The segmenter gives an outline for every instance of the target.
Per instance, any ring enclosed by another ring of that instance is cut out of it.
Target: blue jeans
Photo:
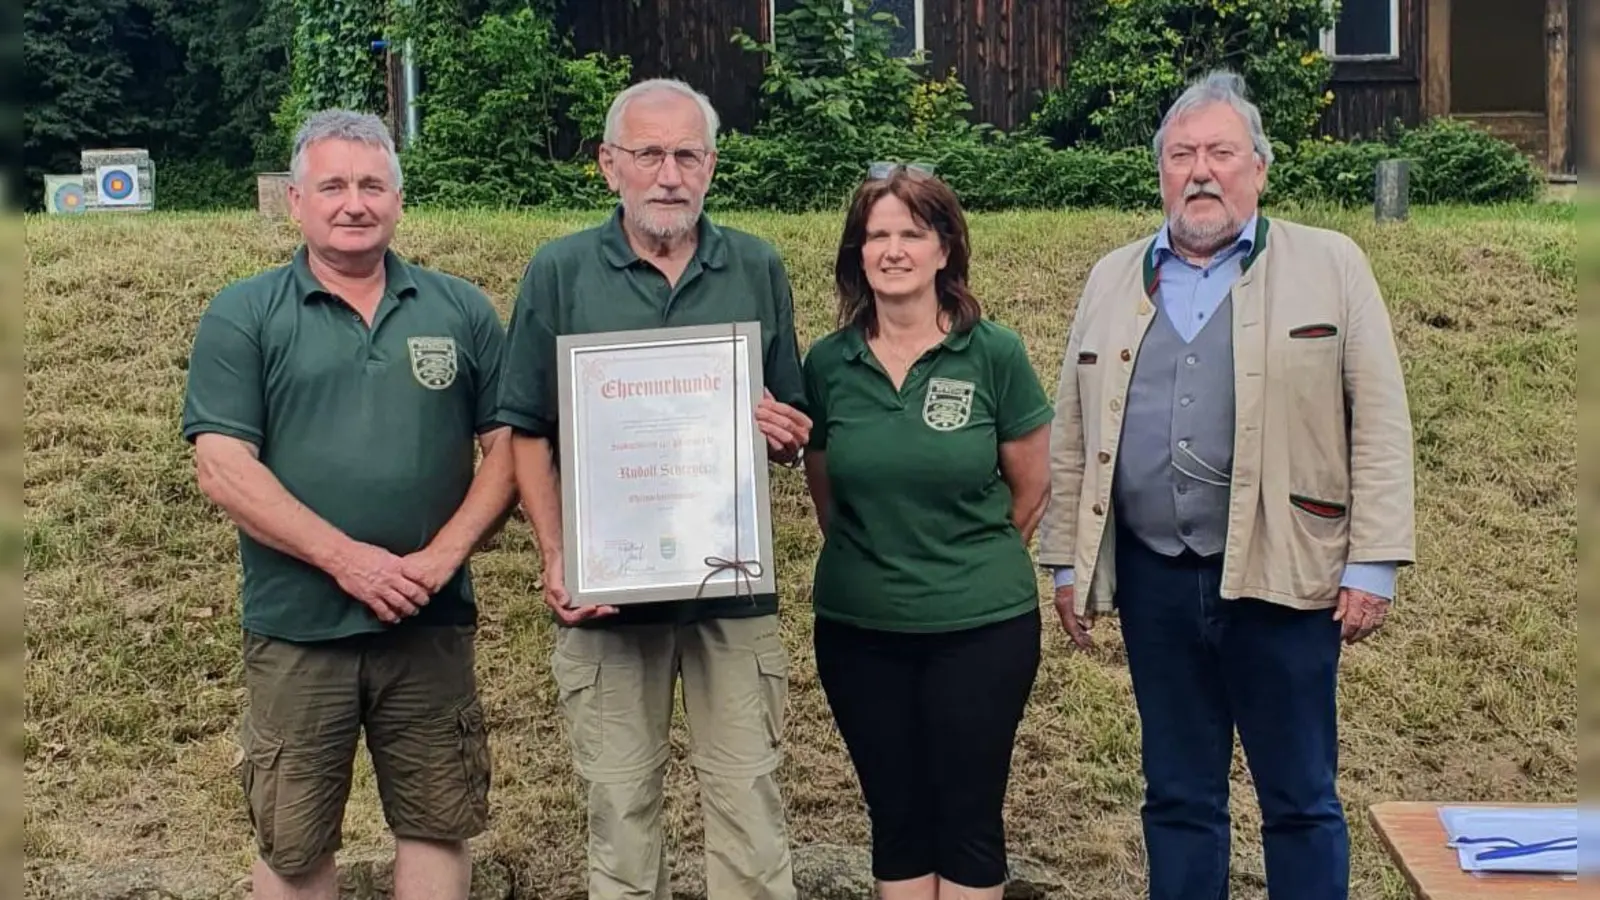
[[[1230,850],[1229,783],[1234,727],[1238,730],[1260,805],[1268,894],[1271,900],[1345,900],[1348,890],[1349,840],[1343,809],[1336,792],[1338,741],[1336,695],[1341,630],[1331,611],[1299,611],[1263,601],[1220,599],[1221,558],[1165,557],[1124,532],[1117,542],[1117,604],[1142,731],[1142,755],[1146,792],[1141,815],[1148,857],[1151,900],[1225,900],[1228,895]]]

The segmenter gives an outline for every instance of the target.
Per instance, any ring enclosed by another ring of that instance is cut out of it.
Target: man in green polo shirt
[[[622,202],[606,223],[550,243],[537,252],[525,273],[508,332],[499,417],[512,428],[517,483],[544,561],[545,600],[559,621],[552,660],[577,770],[588,783],[590,898],[667,898],[669,888],[662,834],[662,793],[675,688],[680,677],[705,817],[707,889],[710,900],[767,900],[794,896],[783,804],[775,781],[786,691],[786,662],[773,595],[639,604],[620,609],[571,606],[565,585],[561,491],[559,485],[556,337],[565,334],[760,321],[767,396],[755,413],[773,460],[793,464],[809,435],[809,420],[796,410],[803,395],[788,279],[774,247],[750,235],[711,223],[701,210],[715,163],[716,114],[704,97],[679,81],[653,80],[625,89],[611,105],[598,163]]]
[[[386,819],[396,838],[395,897],[465,898],[471,875],[466,840],[485,828],[490,765],[474,667],[475,598],[467,560],[475,547],[501,525],[515,497],[509,441],[494,417],[503,329],[484,293],[461,279],[415,266],[388,249],[401,209],[401,169],[385,125],[376,116],[329,110],[310,117],[295,140],[289,200],[305,241],[290,263],[225,287],[205,309],[194,340],[181,431],[195,446],[199,487],[238,524],[243,575],[244,680],[250,700],[242,722],[242,782],[260,853],[253,880],[256,897],[336,897],[335,864],[358,736],[364,727]]]

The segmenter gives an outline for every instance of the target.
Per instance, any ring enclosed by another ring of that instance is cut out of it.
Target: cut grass
[[[29,219],[24,322],[24,595],[26,615],[23,848],[29,860],[107,864],[150,856],[242,875],[252,849],[235,782],[235,719],[241,704],[235,531],[198,491],[177,420],[194,323],[212,294],[229,281],[285,260],[297,241],[292,228],[248,214]],[[1304,209],[1297,219],[1347,231],[1370,253],[1402,347],[1417,435],[1419,566],[1403,575],[1397,609],[1379,637],[1348,652],[1342,666],[1342,790],[1352,822],[1354,897],[1400,899],[1404,889],[1365,823],[1364,807],[1380,799],[1573,800],[1576,790],[1576,235],[1571,207],[1544,205],[1497,210],[1418,209],[1408,223],[1378,227],[1364,214]],[[1143,888],[1138,727],[1114,622],[1101,625],[1099,651],[1071,653],[1052,617],[1035,694],[1018,739],[1007,815],[1012,846],[1059,868],[1079,897],[1132,898]],[[539,561],[520,519],[474,562],[483,604],[480,676],[493,734],[493,830],[477,843],[513,863],[528,897],[579,894],[585,823],[547,668],[552,632],[539,598]],[[1154,216],[1093,212],[975,215],[973,285],[992,317],[1021,331],[1046,389],[1053,389],[1078,289],[1098,256],[1157,227]],[[800,477],[778,470],[772,482],[784,632],[793,659],[786,760],[781,772],[796,841],[868,842],[856,782],[818,686],[810,652],[809,576],[819,543]],[[506,314],[525,262],[539,243],[596,220],[594,215],[413,213],[401,227],[396,247],[416,260],[474,280]],[[837,216],[727,215],[722,219],[777,243],[792,274],[803,346],[829,330]],[[679,867],[698,867],[701,830],[680,720],[668,795],[668,837]],[[1237,756],[1233,798],[1236,896],[1262,896],[1264,882],[1253,790]],[[355,852],[387,846],[370,768],[363,758],[347,816],[346,845]]]

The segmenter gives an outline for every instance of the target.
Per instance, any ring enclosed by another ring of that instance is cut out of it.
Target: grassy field
[[[243,874],[251,848],[234,778],[236,715],[240,707],[235,531],[199,494],[178,423],[188,345],[202,307],[224,283],[286,259],[297,237],[289,228],[244,215],[30,219],[25,296],[25,851],[29,861],[111,863],[152,856]],[[1416,210],[1412,222],[1378,228],[1367,213],[1300,212],[1296,219],[1346,230],[1369,251],[1393,314],[1407,372],[1417,436],[1419,565],[1401,577],[1402,596],[1385,632],[1347,654],[1342,670],[1343,782],[1354,831],[1354,896],[1398,899],[1404,894],[1364,819],[1368,803],[1391,799],[1573,799],[1577,786],[1576,238],[1571,205],[1491,210]],[[1102,625],[1097,652],[1073,653],[1051,620],[1043,667],[1017,746],[1008,815],[1013,846],[1062,870],[1079,898],[1135,898],[1142,889],[1137,725],[1116,627]],[[475,565],[484,607],[480,674],[494,737],[493,830],[478,847],[513,862],[526,896],[567,897],[579,890],[584,822],[546,665],[552,633],[539,599],[539,564],[526,525],[517,519]],[[1052,389],[1080,284],[1097,256],[1156,227],[1150,216],[1072,212],[975,217],[975,290],[993,317],[1022,331],[1041,377]],[[816,680],[810,651],[809,574],[819,543],[799,477],[780,471],[774,483],[784,634],[794,656],[787,759],[781,772],[797,841],[867,842],[867,830],[854,779]],[[542,242],[594,220],[592,216],[414,214],[400,228],[400,251],[481,284],[505,314],[526,257]],[[831,321],[831,260],[840,217],[728,216],[725,221],[764,234],[781,248],[795,284],[802,345],[824,334]],[[1253,790],[1237,756],[1234,783],[1236,897],[1264,895]],[[680,723],[667,806],[678,867],[698,866],[701,833]],[[369,765],[361,762],[347,821],[347,847],[371,851],[386,845]]]

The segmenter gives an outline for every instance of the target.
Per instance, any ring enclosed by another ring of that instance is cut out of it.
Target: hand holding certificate
[[[758,323],[560,336],[557,343],[560,402],[565,581],[573,606],[618,605],[773,592],[775,588],[766,461],[768,441],[756,427],[753,411],[764,395]]]

